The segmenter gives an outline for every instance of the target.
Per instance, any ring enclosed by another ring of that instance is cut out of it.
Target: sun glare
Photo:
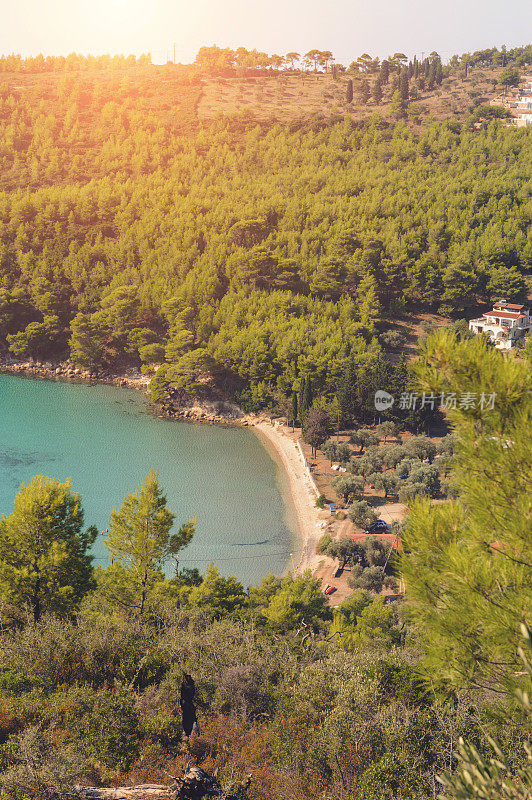
[[[95,47],[99,49],[107,49],[113,52],[137,49],[136,37],[145,27],[152,17],[154,12],[153,4],[148,4],[142,0],[80,0],[80,23],[85,26],[87,34],[93,37]]]

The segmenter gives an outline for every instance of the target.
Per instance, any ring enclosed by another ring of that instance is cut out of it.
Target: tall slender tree
[[[346,90],[346,102],[350,104],[353,100],[353,80],[349,79],[347,83]]]

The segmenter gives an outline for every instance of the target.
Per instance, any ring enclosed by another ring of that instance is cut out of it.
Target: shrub
[[[143,719],[142,724],[143,730],[152,740],[157,742],[167,749],[176,746],[180,740],[182,731],[182,727],[179,718],[173,714],[162,711],[153,716]]]
[[[326,501],[326,497],[324,494],[320,494],[318,498],[316,499],[315,506],[322,509],[325,507]]]
[[[13,694],[18,695],[29,691],[36,686],[42,686],[43,682],[34,676],[30,677],[20,672],[12,670],[7,667],[2,665],[0,668],[0,695],[9,695]]]
[[[399,664],[387,659],[379,659],[372,666],[368,668],[367,673],[370,677],[375,678],[379,681],[381,693],[388,699],[395,699],[412,706],[418,706],[430,704],[431,700],[431,693],[420,673],[415,667],[406,663]]]
[[[3,769],[0,775],[0,797],[4,800],[27,800],[34,798],[40,800],[52,800],[68,796],[72,787],[81,777],[88,764],[83,749],[78,747],[75,742],[63,743],[59,749],[55,744],[50,734],[35,726],[29,726],[19,736],[13,737],[2,748]]]
[[[134,707],[132,698],[123,692],[114,694],[108,691],[102,691],[97,694],[92,710],[81,719],[79,732],[89,752],[93,757],[107,766],[120,771],[126,771],[138,756],[139,719]]]
[[[380,342],[387,347],[394,348],[399,348],[404,344],[405,340],[405,336],[398,331],[384,331],[379,337]]]
[[[405,797],[414,800],[425,796],[422,782],[417,772],[407,769],[397,757],[390,753],[385,753],[377,763],[373,764],[362,774],[359,784],[361,792],[361,800],[394,800]]]

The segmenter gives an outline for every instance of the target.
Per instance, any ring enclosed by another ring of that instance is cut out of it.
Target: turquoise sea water
[[[94,524],[105,533],[113,504],[118,508],[125,494],[135,489],[150,469],[157,469],[171,509],[177,514],[176,526],[197,514],[197,531],[192,544],[182,553],[181,566],[204,568],[213,560],[224,574],[234,574],[246,584],[254,584],[271,571],[280,574],[286,570],[292,548],[297,546],[284,474],[254,433],[244,429],[180,423],[159,419],[148,412],[141,392],[102,385],[75,384],[0,375],[0,513],[10,513],[18,487],[36,474],[72,479],[73,489],[82,493],[86,525]],[[94,547],[95,562],[106,566],[109,558],[101,535]]]

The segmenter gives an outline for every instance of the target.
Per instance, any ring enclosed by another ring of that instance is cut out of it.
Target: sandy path
[[[297,572],[301,574],[305,569],[314,568],[323,557],[318,557],[315,552],[317,542],[324,532],[331,519],[330,512],[315,508],[316,494],[307,474],[303,461],[295,442],[280,426],[275,426],[263,420],[252,419],[252,428],[260,437],[264,437],[273,447],[285,471],[288,481],[296,515],[297,523],[303,544],[301,553],[296,566]]]

